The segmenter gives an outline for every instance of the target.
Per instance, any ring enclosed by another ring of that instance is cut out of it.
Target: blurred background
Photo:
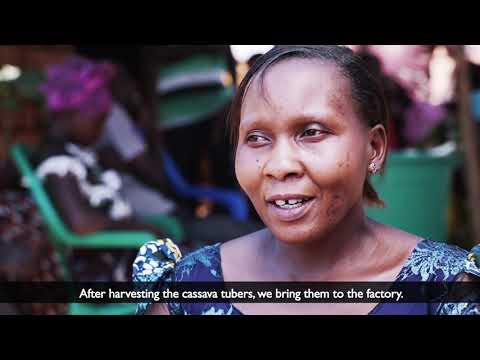
[[[252,64],[274,45],[73,46],[13,46],[0,46],[0,281],[130,281],[131,262],[141,244],[151,239],[169,237],[186,253],[202,246],[224,241],[260,229],[262,224],[238,186],[233,173],[232,152],[226,132],[226,119],[230,103],[238,85]],[[377,220],[434,240],[454,244],[467,249],[480,242],[480,187],[478,133],[480,125],[480,45],[347,45],[359,54],[369,68],[382,82],[391,110],[389,129],[390,154],[385,173],[371,179],[387,207],[366,209],[368,215]],[[79,304],[0,304],[0,313],[35,314],[121,314],[134,312],[132,305],[98,307]]]

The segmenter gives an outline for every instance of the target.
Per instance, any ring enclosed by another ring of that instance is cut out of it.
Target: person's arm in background
[[[107,146],[98,151],[98,155],[104,167],[116,170],[122,172],[126,172],[132,174],[142,182],[147,185],[153,187],[167,196],[171,195],[172,191],[167,179],[164,175],[162,162],[160,157],[153,159],[151,155],[144,151],[127,162],[111,147]]]
[[[70,229],[75,233],[83,235],[106,230],[129,230],[148,231],[152,232],[159,237],[164,237],[165,235],[162,230],[153,226],[137,222],[133,219],[129,219],[117,221],[110,219],[104,212],[99,209],[93,208],[85,197],[81,192],[75,175],[67,174],[66,176],[50,175],[46,178],[46,188],[54,203],[61,217]]]
[[[168,183],[164,175],[163,168],[160,156],[153,158],[149,151],[149,145],[125,109],[116,105],[109,117],[104,130],[105,135],[104,142],[98,151],[102,164],[115,169],[126,172],[130,172],[147,185],[154,187],[165,194],[169,194],[170,190]],[[155,152],[158,153],[158,146]]]
[[[101,160],[102,165],[106,168],[113,169],[122,172],[131,173],[145,184],[157,189],[166,195],[170,190],[167,180],[163,174],[161,159],[153,159],[151,155],[146,152],[142,152],[126,162],[116,150],[110,146],[106,146],[99,150],[98,151],[98,155]]]
[[[141,181],[150,186],[162,192],[165,196],[171,195],[172,190],[164,174],[162,162],[159,156],[157,158],[153,159],[150,154],[143,152],[130,161],[128,164],[129,167],[132,171]]]

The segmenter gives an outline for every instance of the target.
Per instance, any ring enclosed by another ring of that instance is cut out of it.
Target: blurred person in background
[[[115,109],[108,85],[115,71],[111,64],[94,62],[78,57],[68,59],[65,63],[52,66],[48,69],[42,88],[51,118],[51,125],[45,150],[36,172],[45,181],[46,186],[62,216],[75,233],[84,234],[106,229],[149,229],[160,236],[165,234],[159,229],[137,223],[133,217],[133,210],[120,191],[122,185],[118,172],[103,169],[93,148],[102,134],[109,116]]]
[[[235,221],[225,214],[213,215],[204,220],[197,219],[186,209],[165,197],[162,193],[166,187],[162,174],[161,162],[148,150],[148,143],[145,139],[140,126],[129,116],[141,113],[141,109],[135,109],[135,101],[128,100],[131,95],[123,97],[115,90],[119,100],[124,99],[125,107],[111,96],[111,81],[115,76],[115,68],[109,63],[99,63],[80,57],[76,57],[50,68],[43,88],[52,117],[52,127],[48,145],[49,151],[37,169],[38,174],[46,180],[47,187],[66,222],[76,233],[87,233],[107,229],[141,229],[151,231],[158,236],[164,236],[161,230],[141,221],[143,217],[150,215],[165,214],[178,218],[185,229],[186,237],[181,244],[185,251],[216,241],[225,241],[234,234],[243,234],[259,227],[256,223]],[[120,91],[129,91],[133,87],[125,86]],[[120,82],[125,85],[125,74]],[[136,105],[142,106],[140,100]]]
[[[234,189],[238,187],[234,176],[233,163],[226,133],[225,121],[230,103],[229,102],[213,113],[206,113],[202,118],[183,126],[162,130],[165,145],[187,180],[193,184],[203,184]],[[162,68],[200,57],[210,57],[221,60],[225,63],[228,79],[223,79],[224,82],[236,86],[236,62],[233,56],[229,45],[169,45],[167,46],[146,46],[142,48],[143,79],[146,96],[146,102],[151,108],[154,121],[158,120],[158,111],[164,102],[169,101],[169,97],[158,93],[158,83],[159,73]],[[208,94],[210,90],[225,86],[218,81],[200,80],[202,70],[199,70],[197,77],[194,73],[181,89],[171,91],[174,95],[182,92],[192,94],[198,94],[198,98]]]
[[[87,234],[105,230],[129,230],[150,231],[158,237],[165,237],[164,231],[157,227],[141,221],[121,192],[122,182],[118,173],[111,169],[105,169],[100,162],[94,148],[95,144],[101,136],[109,114],[114,103],[108,86],[115,72],[114,68],[109,63],[98,63],[79,57],[73,57],[60,64],[53,65],[48,68],[41,90],[45,94],[47,108],[50,114],[50,126],[48,136],[37,165],[36,173],[45,184],[46,189],[60,215],[70,229],[77,234]],[[72,273],[84,279],[125,280],[128,275],[128,264],[132,255],[129,251],[115,251],[75,250]]]
[[[161,146],[160,139],[156,138],[153,142],[154,137],[149,135],[155,131],[152,127],[151,116],[134,80],[123,66],[115,65],[116,72],[109,87],[113,97],[112,106],[107,116],[106,122],[100,137],[95,143],[95,147],[103,164],[118,171],[122,181],[122,194],[131,205],[134,212],[140,216],[146,216],[158,214],[171,214],[175,209],[175,203],[166,196],[172,194],[168,182],[163,173],[161,157],[158,156]]]
[[[392,77],[402,85],[407,91],[412,99],[427,100],[429,96],[429,65],[433,55],[434,45],[367,45],[362,48],[367,50],[371,53],[379,58],[384,72],[388,75]]]
[[[436,129],[444,125],[449,114],[446,104],[432,104],[429,100],[430,85],[429,80],[430,76],[429,67],[433,54],[434,46],[418,45],[366,45],[357,47],[358,54],[365,59],[370,66],[374,63],[375,72],[380,75],[388,102],[391,106],[393,131],[391,138],[393,142],[391,147],[396,149],[419,146],[428,146]],[[446,140],[443,134],[439,139],[433,140],[439,143]]]
[[[163,129],[159,124],[159,110],[171,98],[158,92],[160,69],[201,57],[212,57],[225,63],[227,77],[221,80],[236,85],[236,63],[229,45],[165,45],[161,46],[133,46],[129,47],[111,46],[86,46],[77,47],[78,53],[93,58],[111,61],[122,65],[122,73],[128,75],[113,79],[112,89],[115,99],[126,108],[134,122],[139,126],[149,147],[148,153],[155,155],[161,143],[166,148],[189,183],[196,185],[202,184],[234,189],[238,188],[233,172],[233,163],[226,134],[225,119],[227,115],[228,103],[216,112],[204,115],[202,119],[177,128]],[[197,93],[200,100],[211,89],[224,85],[213,82],[192,80],[183,85],[182,89],[175,93],[184,92]],[[169,192],[168,183],[164,189],[166,194],[194,210],[197,203],[181,199]],[[140,109],[141,115],[133,115],[130,109]],[[137,95],[133,96],[131,90],[134,86]],[[138,107],[138,100],[143,104]],[[198,75],[202,78],[201,69]]]

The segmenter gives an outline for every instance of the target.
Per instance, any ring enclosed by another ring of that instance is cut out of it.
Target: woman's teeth
[[[279,207],[285,209],[289,209],[301,206],[307,199],[289,199],[287,200],[278,200],[274,201],[274,204]]]

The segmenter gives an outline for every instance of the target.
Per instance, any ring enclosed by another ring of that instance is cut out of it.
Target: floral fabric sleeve
[[[141,247],[133,264],[133,271],[132,275],[134,283],[146,283],[141,285],[143,290],[155,291],[161,289],[164,283],[171,280],[176,265],[182,256],[178,247],[169,238],[149,242]],[[152,302],[146,302],[137,304],[137,314],[145,314]]]

